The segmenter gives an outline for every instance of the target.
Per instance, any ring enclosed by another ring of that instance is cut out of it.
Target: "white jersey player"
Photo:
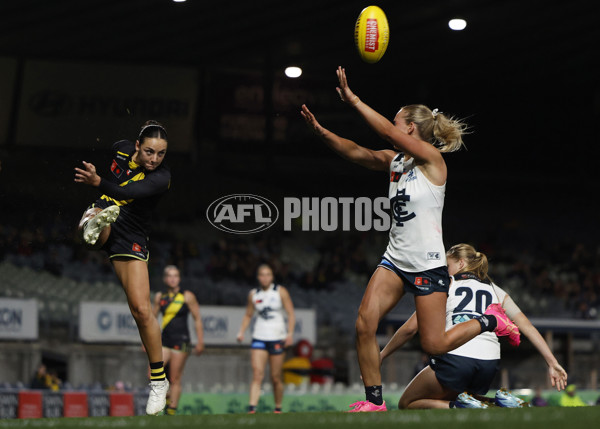
[[[281,287],[272,282],[266,289],[259,287],[251,292],[251,297],[255,312],[255,320],[252,337],[253,341],[262,342],[270,342],[268,341],[281,342],[286,338],[287,334],[283,305],[280,293]]]
[[[394,158],[390,165],[390,175],[389,196],[393,218],[389,234],[389,243],[384,254],[384,259],[390,262],[398,269],[409,272],[419,272],[446,266],[446,261],[442,233],[442,216],[446,184],[435,185],[428,180],[412,157],[408,158],[401,153]]]
[[[386,411],[382,390],[379,350],[376,335],[379,322],[396,305],[406,292],[414,294],[422,348],[433,355],[445,353],[461,345],[485,331],[495,331],[497,335],[518,335],[518,330],[504,314],[493,312],[459,325],[450,331],[445,330],[444,312],[450,279],[446,266],[442,235],[442,215],[447,175],[447,168],[442,153],[455,151],[463,147],[462,136],[466,127],[464,123],[438,111],[419,104],[403,106],[391,122],[363,102],[350,90],[344,69],[339,66],[337,73],[339,84],[337,90],[342,100],[352,107],[356,112],[392,149],[372,150],[340,136],[321,126],[306,105],[302,105],[302,114],[308,126],[325,144],[344,158],[370,169],[387,172],[390,180],[389,194],[393,218],[389,244],[381,262],[370,279],[358,311],[356,323],[356,340],[358,360],[365,389],[365,400],[352,403],[352,412]]]
[[[473,395],[482,395],[488,392],[491,384],[499,369],[500,355],[500,344],[497,337],[491,333],[483,333],[463,345],[445,354],[431,356],[430,365],[418,374],[408,385],[399,402],[399,408],[485,407],[483,396],[477,399],[467,395],[467,402],[456,398],[462,392],[468,392]],[[447,254],[449,271],[454,277],[449,293],[446,309],[446,327],[449,331],[483,314],[490,305],[502,307],[524,335],[530,340],[547,362],[549,376],[553,386],[560,390],[566,386],[567,374],[558,362],[537,330],[529,321],[506,292],[492,282],[487,275],[488,267],[487,256],[466,244],[460,244],[452,247]],[[381,358],[384,359],[404,344],[417,332],[418,316],[414,315],[399,329],[381,352]],[[518,406],[522,401],[504,391],[499,391],[494,399],[498,406]]]
[[[253,377],[250,389],[248,412],[255,413],[260,396],[261,387],[267,362],[269,362],[275,402],[275,412],[280,414],[283,397],[282,369],[284,348],[292,345],[295,325],[295,317],[293,304],[290,296],[286,288],[275,284],[273,272],[269,265],[263,264],[258,267],[257,276],[259,287],[250,291],[248,295],[246,311],[237,338],[238,342],[243,342],[244,334],[254,316],[255,318],[251,346],[251,358]],[[287,330],[284,315],[284,311],[287,315]]]

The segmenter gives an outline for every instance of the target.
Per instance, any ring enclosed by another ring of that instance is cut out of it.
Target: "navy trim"
[[[470,272],[465,272],[463,273],[459,273],[454,276],[455,280],[460,280],[471,279],[487,284],[492,284],[486,279],[482,279]]]

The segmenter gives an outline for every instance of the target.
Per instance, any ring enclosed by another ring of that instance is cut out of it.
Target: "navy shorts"
[[[434,371],[437,379],[441,385],[456,392],[462,392],[466,391],[473,394],[485,395],[488,391],[491,384],[497,374],[500,364],[500,359],[494,360],[483,360],[448,354],[437,356],[432,356],[430,360],[430,366]]]
[[[450,278],[447,267],[443,266],[420,272],[410,272],[404,271],[395,266],[391,261],[384,257],[381,261],[378,266],[392,271],[402,279],[404,284],[404,290],[418,296],[430,295],[434,292],[440,292],[449,293]]]
[[[251,349],[260,349],[265,350],[271,355],[276,355],[284,353],[284,341],[280,340],[281,341],[265,341],[252,338]]]

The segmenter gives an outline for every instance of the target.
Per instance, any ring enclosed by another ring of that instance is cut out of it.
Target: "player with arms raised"
[[[452,350],[485,331],[496,331],[496,335],[512,335],[515,340],[518,336],[518,328],[503,314],[491,309],[487,314],[456,326],[449,331],[445,330],[445,308],[450,279],[446,265],[445,252],[442,236],[442,213],[448,169],[441,153],[455,151],[461,148],[465,124],[423,105],[410,105],[402,107],[391,122],[360,100],[349,88],[345,70],[339,66],[337,73],[339,84],[337,90],[342,100],[353,108],[377,134],[392,146],[391,150],[376,151],[361,146],[322,127],[305,104],[301,113],[310,129],[332,149],[346,159],[373,170],[386,171],[390,176],[389,195],[393,217],[388,246],[379,265],[369,282],[358,311],[356,326],[358,360],[365,389],[365,400],[352,404],[352,412],[386,411],[382,393],[379,348],[376,338],[376,332],[379,322],[398,302],[407,291],[414,295],[422,346],[428,354],[442,354]]]

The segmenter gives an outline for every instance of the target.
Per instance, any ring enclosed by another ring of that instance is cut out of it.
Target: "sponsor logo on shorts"
[[[132,251],[137,252],[142,252],[142,247],[137,243],[133,243],[132,250]]]
[[[416,277],[413,284],[416,287],[420,290],[427,291],[429,291],[431,287],[431,279],[430,279],[426,277]]]

